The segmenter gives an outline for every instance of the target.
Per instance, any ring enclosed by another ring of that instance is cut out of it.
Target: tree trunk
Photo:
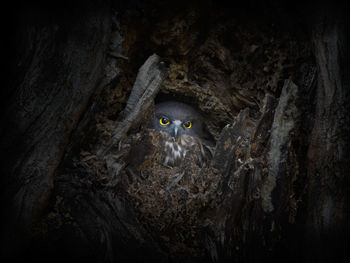
[[[307,241],[312,247],[309,252],[309,257],[321,261],[341,261],[345,259],[348,253],[349,239],[348,235],[349,225],[349,214],[345,211],[349,211],[349,141],[349,105],[347,101],[349,97],[349,78],[346,73],[349,69],[349,51],[346,47],[347,43],[344,26],[344,19],[340,11],[328,13],[323,10],[313,26],[313,41],[315,57],[318,69],[317,88],[315,102],[315,119],[310,138],[307,169],[308,173],[308,202],[307,209],[308,213],[307,222]]]
[[[252,262],[264,260],[342,262],[349,260],[349,165],[350,161],[349,142],[349,51],[347,46],[349,34],[344,11],[327,4],[317,9],[279,5],[277,1],[255,1],[231,8],[212,2],[161,3],[153,2],[148,6],[139,1],[85,1],[83,5],[21,8],[17,13],[17,26],[13,36],[11,81],[2,98],[1,153],[5,161],[1,168],[2,205],[7,213],[2,222],[2,258],[15,260],[60,261],[87,260],[103,262]],[[157,163],[159,146],[147,130],[147,120],[151,119],[154,103],[174,98],[192,105],[203,115],[214,146],[210,145],[211,158],[207,166],[199,167],[189,153],[181,166],[171,169]]]
[[[49,201],[51,192],[54,186],[54,176],[68,145],[70,136],[98,87],[100,82],[110,36],[111,20],[110,12],[106,6],[87,3],[82,10],[74,9],[65,12],[66,18],[60,12],[66,9],[56,10],[52,7],[46,7],[32,6],[26,11],[25,6],[17,10],[19,23],[13,44],[18,48],[12,48],[16,59],[17,52],[21,52],[9,86],[9,96],[3,102],[6,106],[3,112],[1,135],[1,154],[7,159],[2,166],[2,174],[7,176],[2,181],[2,192],[6,192],[4,208],[10,206],[8,214],[11,227],[5,226],[6,235],[18,242],[22,242],[22,236],[39,220]]]

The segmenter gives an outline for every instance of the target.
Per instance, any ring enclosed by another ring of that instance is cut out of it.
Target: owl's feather
[[[204,125],[202,116],[191,106],[181,102],[173,101],[167,101],[155,105],[155,114],[149,125],[149,128],[168,133],[173,136],[173,131],[176,126],[179,132],[178,133],[179,135],[184,134],[199,138],[203,138],[203,131]],[[165,117],[170,121],[169,125],[160,125],[160,118]],[[182,124],[188,121],[190,121],[192,124],[191,128],[185,128]]]
[[[189,135],[181,135],[176,139],[168,134],[161,131],[162,136],[161,136],[165,154],[164,159],[164,165],[173,166],[177,166],[181,164],[181,161],[185,158],[187,153],[191,151],[194,155],[196,157],[195,160],[198,165],[202,166],[202,161],[207,159],[205,156],[205,152],[201,143],[199,139]]]
[[[184,103],[175,101],[167,101],[155,105],[155,114],[148,127],[160,132],[161,132],[161,140],[160,145],[165,155],[164,160],[164,165],[173,166],[177,166],[181,164],[181,162],[186,156],[189,151],[197,152],[196,157],[198,164],[202,164],[203,161],[210,158],[210,152],[203,145],[206,140],[204,139],[205,135],[204,128],[204,119],[193,107]],[[162,121],[161,121],[164,117],[167,121],[166,126]],[[189,127],[186,123],[192,123]]]

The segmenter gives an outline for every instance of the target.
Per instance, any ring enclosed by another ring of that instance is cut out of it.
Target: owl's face
[[[184,134],[201,138],[203,129],[202,119],[199,113],[195,109],[188,105],[180,102],[169,101],[167,102],[163,102],[155,105],[155,117],[151,122],[149,127],[161,131],[166,132],[176,138]]]

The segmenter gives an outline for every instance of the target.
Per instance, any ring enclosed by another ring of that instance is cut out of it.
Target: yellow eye
[[[164,126],[169,125],[170,124],[170,120],[167,118],[164,117],[160,118],[160,124]]]
[[[192,126],[192,122],[191,121],[187,121],[183,123],[183,126],[187,128],[191,128]]]

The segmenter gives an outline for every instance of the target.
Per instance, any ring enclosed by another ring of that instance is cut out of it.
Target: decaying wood
[[[155,54],[148,58],[139,71],[134,85],[126,105],[124,114],[126,115],[124,119],[117,127],[113,133],[111,141],[107,143],[106,149],[101,149],[98,153],[99,156],[103,156],[115,145],[124,137],[130,128],[141,120],[145,116],[145,112],[148,112],[159,90],[163,80],[167,77],[165,65],[161,64],[160,58]]]

